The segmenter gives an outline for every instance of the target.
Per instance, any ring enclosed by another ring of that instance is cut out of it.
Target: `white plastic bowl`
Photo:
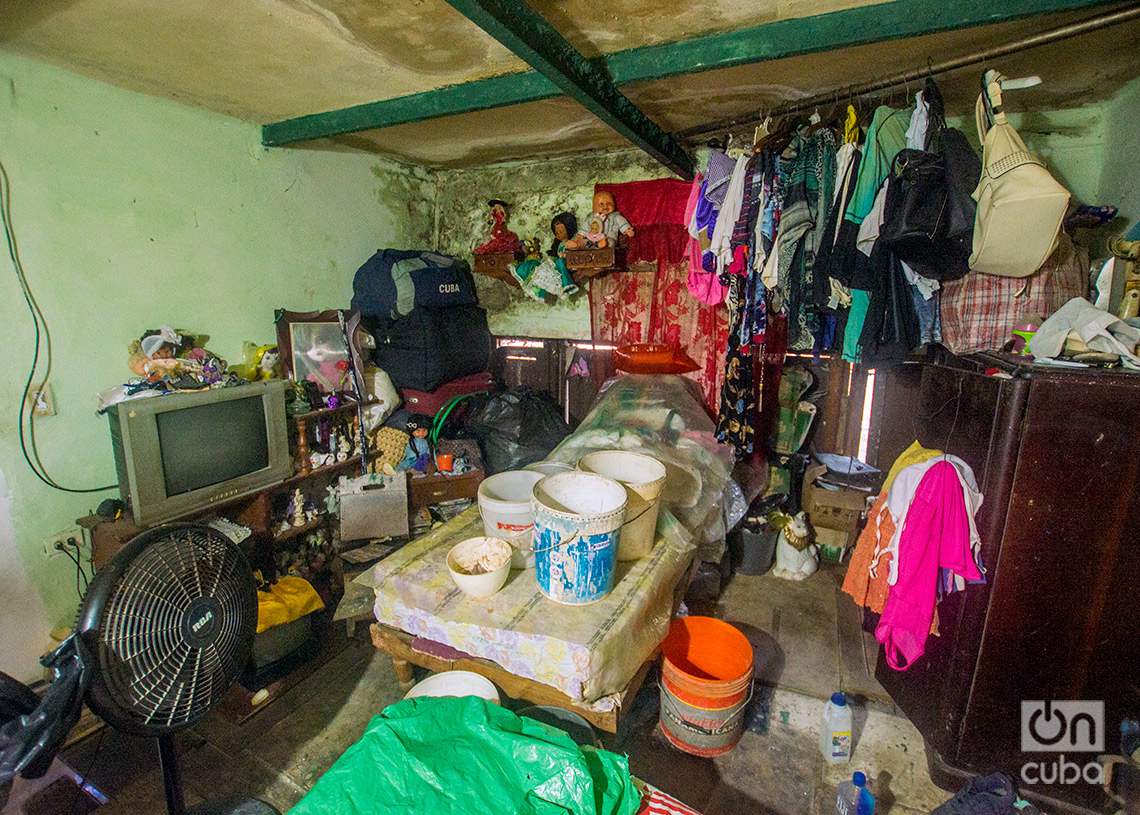
[[[451,549],[447,557],[447,565],[451,576],[457,587],[471,597],[482,598],[488,597],[499,591],[505,583],[509,574],[513,549],[508,542],[498,538],[486,537],[477,537],[462,541]],[[492,571],[477,575],[467,574],[460,569],[464,555],[472,549],[489,543],[497,548],[501,565]]]
[[[498,689],[490,680],[476,673],[468,671],[455,670],[433,674],[413,687],[404,698],[427,697],[453,697],[474,696],[485,699],[496,704],[500,704]]]

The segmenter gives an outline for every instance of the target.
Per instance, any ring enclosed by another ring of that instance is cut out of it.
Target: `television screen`
[[[161,462],[167,497],[177,495],[219,483],[269,467],[269,446],[261,396],[255,396],[160,413],[156,416]]]

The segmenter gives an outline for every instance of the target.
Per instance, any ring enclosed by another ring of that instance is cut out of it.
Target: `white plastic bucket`
[[[454,670],[433,674],[417,684],[406,694],[404,698],[463,696],[476,696],[497,704],[501,704],[498,688],[488,679],[471,671]]]
[[[540,472],[544,475],[551,475],[575,470],[573,466],[567,463],[556,461],[542,461],[526,465],[523,469],[530,471]]]
[[[659,460],[647,455],[624,451],[597,451],[585,455],[578,461],[578,467],[581,471],[596,473],[621,483],[627,491],[628,501],[618,554],[618,561],[639,559],[649,554],[656,540],[656,529],[661,497],[665,485],[667,472],[665,467]]]
[[[486,536],[503,539],[510,543],[513,550],[511,566],[517,569],[528,568],[534,566],[533,545],[534,519],[531,507],[531,496],[534,485],[545,476],[539,472],[520,470],[511,470],[492,475],[481,482],[477,494],[477,500]]]
[[[534,486],[532,502],[535,523],[534,544],[536,582],[544,595],[555,602],[570,605],[585,605],[602,599],[613,589],[619,540],[627,502],[625,487],[612,480],[595,474],[573,471],[545,477]]]

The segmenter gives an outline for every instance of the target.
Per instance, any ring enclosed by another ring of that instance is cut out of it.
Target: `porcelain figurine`
[[[784,522],[775,521],[776,525],[781,527],[777,543],[776,562],[772,572],[774,576],[795,581],[804,580],[818,569],[818,561],[815,544],[811,542],[810,530],[804,513],[801,512],[794,516],[783,515]]]
[[[492,199],[488,203],[491,209],[487,223],[491,227],[489,240],[474,250],[476,254],[505,253],[514,253],[520,249],[520,242],[518,236],[506,228],[507,212],[507,203],[500,199]]]
[[[349,459],[351,452],[351,445],[347,437],[343,434],[339,437],[336,458],[337,462],[344,462]]]
[[[304,498],[301,490],[299,487],[295,489],[293,496],[293,511],[292,526],[297,527],[304,525],[305,519]]]

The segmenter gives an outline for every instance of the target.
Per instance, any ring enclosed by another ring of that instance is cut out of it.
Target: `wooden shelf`
[[[326,522],[326,517],[322,515],[299,526],[292,526],[288,529],[274,534],[274,541],[278,543],[282,542],[320,527]]]
[[[288,418],[295,420],[305,420],[305,421],[327,417],[350,412],[355,412],[358,406],[357,402],[353,401],[346,404],[333,408],[325,408],[298,414],[291,414]],[[363,402],[363,407],[367,407],[377,402],[374,400]]]
[[[475,254],[472,266],[472,272],[501,280],[517,288],[521,288],[520,284],[509,269],[510,264],[517,261],[522,257],[509,253],[491,253],[487,254]]]
[[[286,479],[280,484],[268,489],[278,489],[301,483],[323,474],[330,474],[351,469],[354,465],[359,468],[361,456],[357,455],[351,457],[343,462],[339,462],[313,469],[306,473],[298,473]],[[380,455],[378,451],[369,454],[373,460]]]

